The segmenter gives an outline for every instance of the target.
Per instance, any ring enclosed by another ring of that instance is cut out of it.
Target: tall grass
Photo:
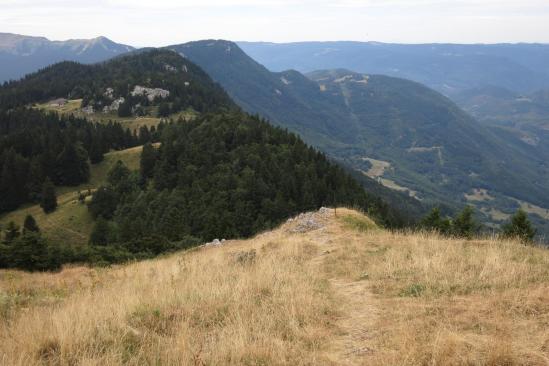
[[[74,267],[52,274],[33,274],[11,271],[0,271],[0,365],[15,365],[321,365],[549,365],[549,252],[544,249],[493,239],[471,241],[443,238],[430,233],[391,233],[377,228],[368,218],[348,209],[338,209],[337,217],[325,219],[326,228],[302,234],[292,234],[288,223],[276,230],[246,241],[233,241],[222,247],[203,248],[158,259],[105,269]]]

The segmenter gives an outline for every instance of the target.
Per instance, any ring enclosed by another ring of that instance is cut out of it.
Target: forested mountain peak
[[[233,107],[233,103],[220,86],[214,83],[204,71],[188,60],[169,50],[149,50],[125,55],[100,64],[88,65],[65,61],[45,68],[18,81],[6,83],[0,90],[0,106],[7,108],[52,100],[57,98],[74,99],[82,99],[82,106],[89,113],[100,111],[108,112],[113,111],[125,115],[142,115],[150,112],[150,107],[157,106],[159,115],[166,115],[190,108],[200,112]]]

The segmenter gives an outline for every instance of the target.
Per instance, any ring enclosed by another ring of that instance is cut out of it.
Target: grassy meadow
[[[322,228],[302,233],[295,230],[298,219],[248,240],[233,240],[220,247],[208,246],[155,259],[107,268],[68,267],[57,273],[27,273],[16,271],[0,271],[0,364],[15,365],[421,365],[549,365],[549,252],[541,248],[492,239],[470,241],[444,238],[428,233],[401,233],[382,230],[360,213],[345,208],[316,219],[323,224]]]

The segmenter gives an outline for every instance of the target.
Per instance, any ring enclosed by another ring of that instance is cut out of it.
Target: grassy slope
[[[139,160],[142,147],[137,147],[125,150],[107,153],[103,162],[91,166],[89,183],[83,184],[77,187],[61,187],[57,189],[59,207],[52,213],[46,215],[38,205],[27,206],[0,217],[0,227],[4,226],[12,220],[21,226],[27,213],[33,215],[45,236],[55,242],[70,245],[86,244],[93,226],[93,220],[88,211],[86,205],[79,203],[78,198],[78,191],[97,188],[104,182],[111,167],[119,160],[123,161],[130,169],[135,170],[139,169]]]
[[[540,248],[523,246],[517,243],[492,240],[469,241],[445,239],[429,234],[390,233],[376,228],[367,218],[353,211],[338,208],[336,219],[332,212],[316,220],[325,223],[324,228],[304,233],[291,233],[306,218],[285,224],[280,229],[243,241],[231,241],[221,247],[206,247],[161,258],[107,269],[68,268],[57,274],[31,274],[13,271],[0,271],[0,360],[11,365],[58,364],[269,365],[458,365],[548,365],[549,358],[549,252]],[[255,250],[255,260],[246,262],[237,259],[250,250]]]

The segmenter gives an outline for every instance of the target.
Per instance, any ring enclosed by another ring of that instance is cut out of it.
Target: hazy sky
[[[415,43],[430,42],[490,43],[497,42],[549,42],[549,0],[299,0],[104,0],[0,0],[0,31],[32,35],[40,35],[57,40],[72,38],[91,38],[102,34],[116,41],[136,46],[158,46],[208,38],[220,38],[233,40],[268,41],[281,42],[315,40],[349,40]]]

